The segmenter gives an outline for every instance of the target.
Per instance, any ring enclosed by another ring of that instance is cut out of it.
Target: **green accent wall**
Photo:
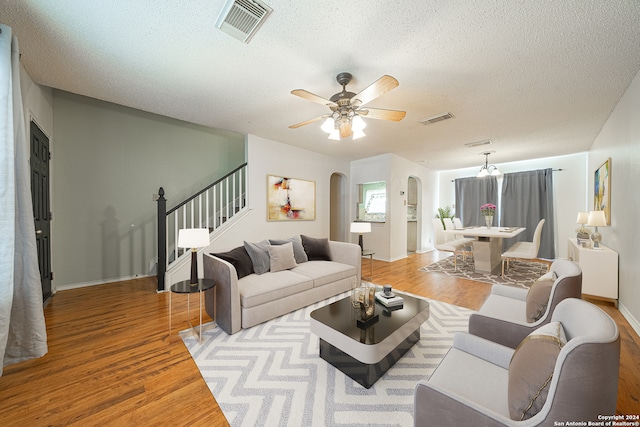
[[[155,203],[152,196],[164,187],[168,208],[245,162],[245,135],[209,128],[61,91],[53,90],[53,125],[51,174],[53,223],[52,242],[54,286],[65,288],[148,275],[155,261],[157,232]]]

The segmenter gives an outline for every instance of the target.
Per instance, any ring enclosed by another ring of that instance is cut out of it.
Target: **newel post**
[[[167,238],[166,233],[167,229],[166,224],[166,200],[164,197],[164,190],[161,186],[158,191],[157,208],[157,227],[158,245],[157,282],[158,284],[157,291],[165,291],[165,276],[167,264],[167,255],[166,250],[167,246],[166,241]]]

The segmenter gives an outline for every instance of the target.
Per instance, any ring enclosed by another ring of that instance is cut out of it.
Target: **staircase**
[[[247,163],[245,163],[167,211],[164,189],[161,187],[158,192],[159,197],[157,201],[158,247],[158,260],[157,271],[158,291],[165,291],[165,275],[172,267],[176,266],[183,260],[190,257],[190,250],[186,248],[178,248],[176,244],[178,239],[178,230],[189,228],[205,228],[209,229],[211,239],[224,231],[229,225],[232,218],[247,209]]]

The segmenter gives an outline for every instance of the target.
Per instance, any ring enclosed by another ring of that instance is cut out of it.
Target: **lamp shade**
[[[588,213],[586,212],[578,212],[576,223],[581,224],[587,224],[588,222]]]
[[[367,222],[352,222],[350,228],[350,232],[353,233],[367,233],[371,232],[371,223]]]
[[[178,241],[177,246],[183,248],[197,248],[204,247],[209,245],[209,233],[208,229],[204,228],[194,228],[190,229],[180,229],[178,233]]]
[[[588,215],[588,220],[587,225],[597,227],[602,227],[607,225],[606,219],[604,211],[590,211]]]

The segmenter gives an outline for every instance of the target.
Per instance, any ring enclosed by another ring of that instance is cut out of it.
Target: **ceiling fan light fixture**
[[[362,117],[358,115],[355,115],[352,120],[352,127],[354,131],[362,131],[366,126],[366,124]],[[361,134],[364,135],[364,133]]]
[[[352,139],[355,140],[360,138],[366,136],[362,129],[354,129]]]
[[[333,118],[332,117],[328,117],[323,123],[321,126],[321,130],[329,134],[335,130],[335,123]]]
[[[329,134],[328,139],[333,140],[340,140],[340,134],[338,129],[336,128],[334,128]]]

